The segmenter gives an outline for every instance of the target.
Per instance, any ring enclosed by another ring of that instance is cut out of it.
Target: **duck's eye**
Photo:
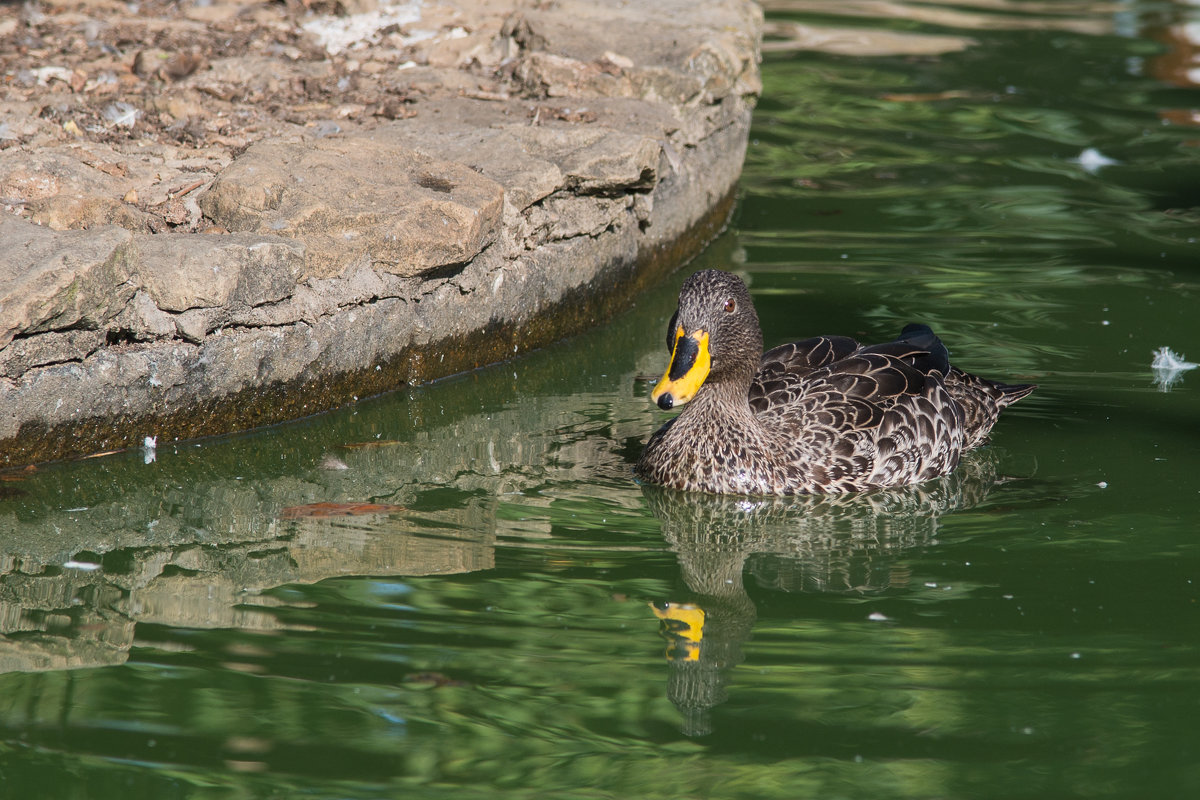
[[[724,307],[724,311],[727,313],[732,313],[736,310],[737,306],[736,300],[731,297],[726,300]]]

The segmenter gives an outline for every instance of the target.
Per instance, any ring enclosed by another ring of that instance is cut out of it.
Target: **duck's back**
[[[1033,385],[1012,386],[983,379],[949,366],[947,349],[927,325],[909,325],[895,341],[866,347],[850,337],[823,336],[783,345],[765,353],[749,392],[750,403],[766,429],[778,432],[783,460],[799,466],[799,472],[807,476],[801,491],[849,491],[914,483],[946,474],[957,465],[961,453],[984,442],[1001,409],[1032,392]]]
[[[943,384],[941,373],[934,368],[945,362],[904,340],[866,347],[851,338],[828,336],[787,344],[767,352],[750,390],[750,403],[766,430],[775,432],[780,451],[780,462],[795,467],[799,491],[843,492],[918,482],[949,472],[956,464],[963,445],[962,414]]]

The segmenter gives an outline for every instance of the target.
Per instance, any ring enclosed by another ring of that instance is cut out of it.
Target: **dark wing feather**
[[[917,395],[924,389],[926,375],[909,364],[892,356],[874,352],[859,351],[855,354],[832,364],[812,376],[816,380],[823,380],[835,387],[847,397],[879,402],[897,398],[902,395]]]
[[[749,402],[756,412],[764,411],[769,407],[785,405],[795,400],[800,380],[813,372],[852,354],[860,348],[860,344],[850,337],[838,336],[821,336],[778,346],[764,353],[757,373],[749,390]]]
[[[900,341],[865,348],[849,337],[823,336],[776,347],[764,354],[759,371],[750,387],[749,402],[756,413],[785,416],[804,415],[809,407],[830,410],[851,402],[890,407],[899,396],[920,394],[924,389],[926,374],[909,362],[930,355],[926,351]],[[868,426],[879,423],[878,409],[869,413],[839,408],[839,413]]]
[[[949,352],[940,339],[929,326],[922,324],[908,324],[902,331],[897,341],[906,343],[913,347],[926,351],[925,357],[911,363],[918,368],[925,372],[936,370],[944,376],[949,372]]]
[[[927,325],[911,324],[904,328],[899,338],[893,341],[864,348],[862,352],[878,353],[891,356],[901,360],[926,374],[936,371],[945,376],[949,370],[949,352],[941,341]]]
[[[844,432],[868,430],[877,427],[883,420],[885,413],[902,398],[920,395],[924,390],[927,377],[912,366],[892,356],[859,351],[824,366],[801,374],[777,374],[766,380],[760,375],[751,390],[751,405],[758,414],[804,430],[811,427]]]
[[[830,364],[854,353],[860,348],[860,343],[850,337],[838,336],[821,336],[778,346],[764,353],[760,363],[759,375],[777,375],[781,374],[802,375]]]

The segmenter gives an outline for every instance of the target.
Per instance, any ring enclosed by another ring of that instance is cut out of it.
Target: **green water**
[[[991,11],[984,27],[774,10],[771,20],[972,37],[974,46],[938,57],[770,52],[735,225],[697,261],[607,327],[499,367],[364,402],[351,409],[267,431],[43,468],[0,489],[0,796],[94,798],[364,798],[423,797],[681,798],[1186,797],[1200,793],[1200,465],[1196,394],[1200,372],[1185,373],[1167,391],[1153,382],[1151,352],[1163,346],[1200,358],[1196,237],[1200,237],[1200,131],[1162,119],[1200,97],[1162,78],[1160,31],[1185,13],[1165,4],[1063,5],[1061,13]],[[963,367],[996,378],[1040,383],[1039,392],[1004,415],[991,445],[949,479],[912,491],[840,501],[768,502],[690,498],[635,485],[629,471],[647,435],[667,417],[648,403],[649,378],[665,367],[664,330],[685,273],[709,265],[738,269],[750,281],[769,344],[828,331],[881,340],[912,319],[932,323]],[[706,615],[699,643],[665,631],[649,603],[693,604]],[[377,513],[321,518],[310,503],[380,503]],[[1076,160],[1087,147],[1121,163],[1088,172]]]

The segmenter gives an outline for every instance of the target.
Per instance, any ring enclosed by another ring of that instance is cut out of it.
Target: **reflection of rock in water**
[[[612,323],[587,346],[588,364],[548,353],[452,380],[438,389],[417,388],[321,420],[318,434],[305,421],[274,435],[236,438],[193,447],[159,441],[155,463],[123,456],[34,471],[0,506],[0,672],[106,665],[125,662],[140,621],[159,627],[220,627],[259,630],[280,626],[268,588],[347,575],[430,575],[490,569],[497,537],[548,538],[553,494],[540,491],[549,482],[583,500],[589,495],[640,514],[643,502],[630,481],[630,464],[614,443],[636,442],[659,418],[633,376],[650,371],[661,357],[659,339],[645,340],[646,320],[658,320],[673,297],[661,291],[661,308],[645,297],[636,312]],[[285,513],[291,507],[365,502],[407,506],[408,511],[328,519]],[[496,513],[514,494],[533,489],[519,499],[525,511],[516,520]]]
[[[273,525],[274,538],[209,546],[188,543],[156,547],[122,548],[88,556],[96,563],[80,562],[68,569],[36,564],[0,564],[0,672],[49,670],[119,664],[127,659],[139,622],[176,627],[269,630],[285,627],[270,610],[279,601],[258,592],[286,583],[310,583],[338,575],[423,575],[459,573],[491,568],[494,564],[492,534],[482,523],[495,514],[476,503],[466,508],[443,510],[435,515],[454,535],[428,536],[428,516],[417,524],[397,514],[335,519],[297,519]]]
[[[342,575],[435,575],[493,568],[497,533],[528,537],[550,534],[546,516],[516,522],[496,516],[503,495],[554,481],[578,480],[585,491],[603,475],[624,482],[624,490],[605,494],[605,500],[640,509],[640,497],[628,482],[629,469],[611,443],[631,439],[649,428],[655,413],[640,402],[628,418],[613,419],[614,406],[606,393],[536,394],[547,383],[567,385],[557,371],[541,377],[527,372],[530,396],[491,380],[462,381],[452,396],[466,411],[446,410],[446,393],[415,393],[401,408],[414,416],[411,430],[397,427],[407,440],[370,440],[367,446],[339,448],[336,460],[349,469],[329,469],[323,444],[298,452],[280,438],[226,442],[195,464],[161,455],[149,472],[140,459],[113,460],[104,471],[75,469],[46,470],[35,479],[44,485],[20,518],[7,506],[0,515],[0,673],[120,664],[126,660],[139,622],[171,627],[220,627],[261,630],[279,626],[267,589],[290,583],[310,583]],[[285,511],[297,507],[369,501],[379,504],[412,506],[412,510],[324,519]],[[378,404],[358,411],[351,431],[386,429],[396,404]],[[313,466],[283,475],[265,471],[287,461]],[[86,508],[59,509],[63,496],[80,499]],[[578,376],[576,366],[551,360],[546,366]],[[521,499],[528,508],[552,501],[535,495]],[[619,358],[627,361],[630,341],[622,341]],[[261,474],[243,481],[244,471]],[[264,456],[257,448],[277,448]],[[62,567],[79,560],[81,568]]]
[[[710,709],[725,700],[725,673],[744,659],[740,646],[749,638],[757,612],[743,585],[743,573],[748,570],[760,586],[788,592],[865,593],[886,590],[907,579],[895,561],[905,549],[933,542],[941,515],[970,508],[981,502],[996,482],[994,464],[986,450],[968,457],[950,477],[920,485],[852,495],[801,496],[789,498],[756,498],[685,493],[654,486],[642,487],[648,504],[662,524],[664,539],[676,553],[684,581],[694,594],[688,602],[655,602],[655,613],[663,621],[663,634],[677,642],[668,652],[671,669],[667,694],[683,714],[683,733],[694,736],[711,733]],[[690,636],[690,644],[677,640]]]

